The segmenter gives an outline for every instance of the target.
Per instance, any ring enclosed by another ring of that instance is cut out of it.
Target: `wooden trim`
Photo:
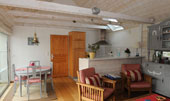
[[[83,100],[92,101],[96,101],[101,100],[99,101],[104,101],[103,95],[104,89],[102,88],[90,85],[77,82],[79,83],[77,83],[79,90],[78,88],[79,92],[80,98],[79,97],[80,101]]]

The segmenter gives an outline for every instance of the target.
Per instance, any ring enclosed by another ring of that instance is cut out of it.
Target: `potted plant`
[[[129,57],[131,52],[130,51],[128,48],[123,52],[125,52],[127,57]]]
[[[101,47],[99,45],[91,44],[93,45],[88,44],[89,52],[90,59],[93,59],[95,56],[96,51]]]

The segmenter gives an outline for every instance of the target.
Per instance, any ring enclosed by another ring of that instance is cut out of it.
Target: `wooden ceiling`
[[[24,4],[30,7],[26,7],[14,4],[15,5],[8,3],[11,2],[16,1],[17,4],[17,0],[10,1],[11,0],[4,0],[0,1],[0,2],[0,16],[4,16],[0,18],[0,20],[8,26],[6,27],[10,27],[13,25],[20,25],[41,26],[39,25],[53,26],[58,27],[56,26],[71,27],[93,28],[101,29],[99,28],[103,28],[107,30],[106,25],[111,23],[112,22],[102,20],[102,17],[113,17],[111,18],[117,17],[119,21],[118,23],[113,23],[111,24],[116,24],[124,26],[126,28],[128,28],[136,26],[146,21],[147,23],[151,19],[155,19],[156,23],[166,19],[170,17],[169,8],[170,10],[170,0],[61,0],[37,0],[38,1],[37,3],[36,0],[31,0],[27,1],[39,4],[44,5],[44,9],[43,6],[41,7],[30,8],[35,6]],[[100,8],[102,12],[98,15],[92,15],[91,13],[91,9],[92,7],[96,7]],[[56,2],[56,5],[51,4]],[[6,16],[5,20],[2,19]],[[64,4],[64,5],[57,5],[59,4]],[[72,5],[70,6],[64,6],[66,5]],[[6,1],[9,1],[9,2],[6,3]],[[63,10],[62,11],[62,6],[63,6]],[[51,7],[50,9],[50,5],[52,5]],[[55,8],[56,6],[56,9],[52,9]],[[46,9],[47,7],[47,10],[43,10]],[[6,20],[9,19],[8,21]]]
[[[91,8],[95,6],[101,9],[101,10],[113,12],[118,13],[127,14],[132,16],[136,16],[146,18],[154,18],[156,22],[159,22],[168,18],[170,18],[170,11],[169,13],[170,5],[170,0],[73,0],[78,6],[82,7]]]

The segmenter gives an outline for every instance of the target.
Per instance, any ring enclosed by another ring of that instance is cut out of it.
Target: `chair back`
[[[15,79],[16,73],[15,64],[12,64],[13,73],[14,81]]]
[[[51,78],[53,75],[53,62],[50,62],[50,68]]]
[[[141,71],[141,69],[140,64],[122,64],[122,71],[123,73],[128,70],[137,70]]]
[[[89,67],[91,68],[84,69],[79,71],[79,79],[81,83],[86,83],[85,80],[86,77],[90,77],[94,75],[95,73],[95,68],[93,67]]]
[[[40,61],[38,60],[34,61],[30,61],[29,67],[30,66],[40,66]]]
[[[40,66],[28,66],[27,69],[27,76],[28,80],[30,78],[40,78],[41,81],[41,70]]]

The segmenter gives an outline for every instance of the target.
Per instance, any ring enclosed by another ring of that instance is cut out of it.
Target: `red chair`
[[[93,68],[89,68],[81,70],[77,72],[78,78],[78,83],[77,81],[78,89],[79,97],[79,101],[85,100],[88,101],[103,101],[111,97],[112,97],[114,101],[115,99],[116,98],[111,96],[113,93],[114,95],[116,81],[111,80],[107,80],[107,81],[103,79],[102,81],[102,79],[100,80],[104,83],[102,84],[110,84],[111,86],[111,88],[105,87],[102,86],[102,87],[95,86],[87,84],[86,85],[86,81],[85,78],[87,77],[91,77],[96,74],[95,72],[95,68],[91,67]]]
[[[131,92],[138,91],[149,91],[149,93],[152,93],[152,78],[149,76],[145,74],[141,74],[142,78],[142,80],[140,81],[132,81],[132,77],[127,75],[126,72],[127,71],[132,71],[137,70],[141,72],[141,68],[140,64],[123,64],[122,67],[121,75],[122,79],[122,89],[123,91],[125,87],[128,91],[128,97],[132,96],[131,95]]]

